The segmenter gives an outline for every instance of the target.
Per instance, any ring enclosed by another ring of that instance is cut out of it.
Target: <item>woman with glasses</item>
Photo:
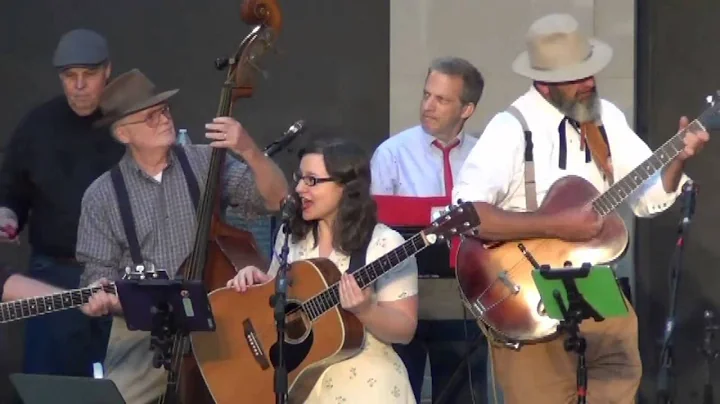
[[[370,263],[403,243],[404,239],[400,234],[377,221],[376,205],[370,194],[371,177],[368,157],[358,146],[343,140],[315,141],[300,153],[300,168],[294,175],[298,211],[289,221],[290,233],[288,262],[321,257],[328,258],[343,272],[348,270],[351,255],[367,245],[366,263]],[[374,286],[361,290],[352,276],[344,273],[339,284],[341,307],[355,315],[364,325],[367,332],[364,346],[358,355],[329,367],[318,381],[306,403],[416,403],[404,365],[390,345],[394,343],[408,343],[414,334],[417,322],[417,266],[414,258],[410,258],[376,282]],[[242,293],[250,286],[272,281],[279,267],[278,256],[284,240],[280,235],[276,240],[274,257],[267,273],[255,267],[244,267],[227,285]]]

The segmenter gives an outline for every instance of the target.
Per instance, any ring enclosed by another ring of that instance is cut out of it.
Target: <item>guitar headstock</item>
[[[453,236],[465,233],[474,229],[480,224],[480,219],[472,203],[473,202],[463,202],[459,199],[457,205],[451,205],[445,210],[438,212],[436,217],[431,224],[431,225],[422,231],[425,238],[429,244],[433,244],[439,241],[445,241]]]
[[[705,127],[707,130],[720,128],[720,89],[713,94],[706,96],[705,100],[707,104],[706,109],[701,115],[698,119]]]
[[[157,279],[168,280],[169,276],[166,270],[162,269],[157,269],[154,265],[150,265],[146,268],[144,265],[139,265],[134,268],[128,267],[125,268],[125,274],[123,275],[123,279],[128,280],[138,280]]]

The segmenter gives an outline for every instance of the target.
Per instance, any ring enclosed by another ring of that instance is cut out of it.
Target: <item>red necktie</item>
[[[451,198],[451,205],[452,203],[452,199],[453,179],[452,168],[450,162],[450,151],[461,143],[457,138],[447,146],[443,146],[439,140],[434,140],[432,144],[443,152],[443,169],[444,175],[445,195]],[[459,247],[459,237],[452,237],[450,253],[450,265],[454,270],[456,263],[456,258]]]
[[[456,147],[460,144],[459,139],[455,139],[453,142],[446,146],[443,146],[439,140],[434,140],[432,144],[443,152],[443,162],[445,193],[446,196],[452,197],[453,179],[452,168],[450,162],[450,151]]]

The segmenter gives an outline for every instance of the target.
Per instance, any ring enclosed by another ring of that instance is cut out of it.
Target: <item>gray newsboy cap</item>
[[[64,34],[60,39],[56,48],[53,59],[53,65],[57,68],[65,68],[75,66],[92,66],[101,64],[109,59],[109,53],[107,43],[104,37],[94,31],[86,29],[75,29]]]

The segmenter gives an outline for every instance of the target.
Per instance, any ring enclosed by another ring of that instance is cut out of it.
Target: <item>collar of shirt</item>
[[[433,141],[437,140],[444,145],[448,144],[430,134],[426,132],[420,127],[421,132],[423,136],[424,142],[430,150],[438,150],[437,147],[433,146]],[[462,131],[453,139],[458,139],[460,144],[455,148],[460,148],[463,146],[465,135],[464,131]]]
[[[554,106],[532,85],[531,86],[527,94],[528,99],[537,105],[537,109],[541,109],[537,114],[541,116],[545,116],[548,121],[553,122],[557,122],[559,125],[562,121],[568,118],[563,114]]]
[[[559,168],[565,169],[566,165],[567,142],[566,129],[566,123],[573,127],[579,136],[580,132],[580,127],[579,123],[563,114],[554,106],[536,89],[534,85],[531,85],[529,90],[526,95],[531,102],[537,106],[539,114],[545,117],[550,122],[557,122],[557,129],[559,140],[560,154],[558,164]],[[591,156],[589,148],[585,148],[586,162],[591,162]]]
[[[119,163],[131,172],[135,172],[140,175],[148,179],[152,179],[152,177],[148,174],[139,166],[134,158],[131,153],[129,148]],[[177,158],[171,148],[168,152],[168,158],[167,165],[163,171],[163,172],[173,166],[176,162]]]

